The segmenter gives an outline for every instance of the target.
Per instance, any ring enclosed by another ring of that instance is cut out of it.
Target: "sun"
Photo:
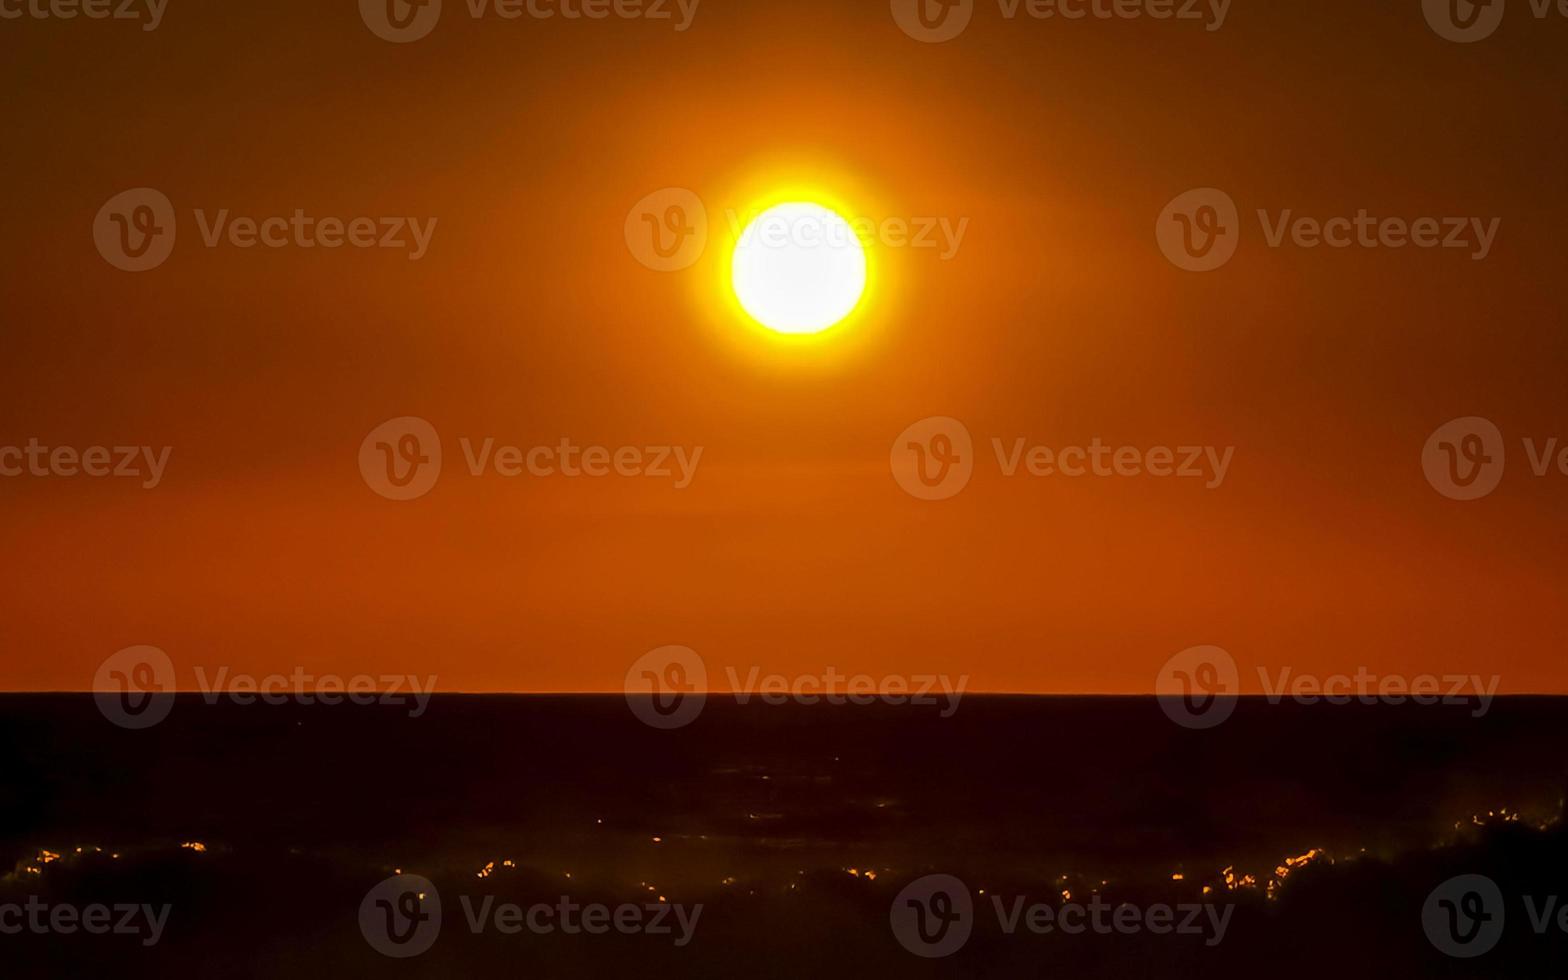
[[[863,244],[849,221],[832,209],[816,203],[799,201],[776,204],[755,217],[740,234],[731,260],[731,284],[740,307],[761,325],[780,333],[797,335],[821,333],[844,320],[861,302],[867,283],[867,257]]]

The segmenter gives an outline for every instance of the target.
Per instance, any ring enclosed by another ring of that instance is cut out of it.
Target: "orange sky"
[[[884,3],[705,1],[688,32],[640,21],[473,21],[455,0],[430,38],[399,46],[375,38],[351,3],[172,3],[158,31],[84,20],[0,22],[6,152],[0,160],[0,444],[172,446],[167,473],[155,490],[117,479],[0,477],[0,690],[85,689],[106,656],[135,643],[163,647],[177,663],[252,672],[436,673],[442,690],[618,690],[629,664],[652,647],[683,643],[716,664],[770,671],[969,674],[971,690],[1148,692],[1161,663],[1197,643],[1225,646],[1244,667],[1501,674],[1503,692],[1564,692],[1567,476],[1533,477],[1520,440],[1568,436],[1561,231],[1568,216],[1562,89],[1568,22],[1513,19],[1490,41],[1461,47],[1434,36],[1412,5],[1236,3],[1222,30],[1158,21],[1006,21],[991,2],[955,41],[926,46],[901,34]],[[783,349],[740,323],[716,284],[722,228],[696,268],[659,274],[636,262],[622,237],[628,207],[663,186],[691,188],[716,221],[781,185],[817,184],[864,216],[968,219],[959,252],[873,247],[880,288],[865,316],[823,343]],[[1485,262],[1451,251],[1267,248],[1258,209],[1304,215],[1497,216],[1501,233]],[[193,210],[242,214],[437,218],[429,251],[204,248]],[[467,475],[459,438],[508,444],[702,447],[695,481]],[[1226,481],[1002,476],[991,439],[1009,444],[1236,447]],[[1421,448],[1437,425],[1468,414],[1489,417],[1508,438],[1508,472],[1495,494],[1468,504],[1443,498],[1422,477]],[[1176,194],[1211,185],[1236,199],[1245,231],[1235,259],[1211,274],[1177,270],[1155,246],[1154,220]],[[164,191],[180,216],[177,248],[163,267],[130,275],[102,261],[90,235],[95,213],[113,194],[143,185]],[[441,433],[447,465],[428,497],[393,503],[366,488],[356,457],[369,430],[396,416],[424,417]],[[946,502],[913,499],[889,475],[893,437],[930,415],[962,419],[977,444],[974,481]]]

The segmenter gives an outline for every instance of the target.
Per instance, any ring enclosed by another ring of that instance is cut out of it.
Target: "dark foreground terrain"
[[[87,695],[0,697],[0,977],[673,976],[1298,977],[1549,977],[1568,957],[1559,896],[1568,893],[1568,845],[1561,828],[1568,704],[1556,699],[1500,699],[1479,719],[1470,706],[1276,705],[1249,699],[1218,729],[1194,732],[1172,724],[1152,698],[968,698],[946,719],[937,708],[771,705],[711,699],[691,726],[664,732],[641,725],[622,698],[437,697],[419,718],[405,706],[245,706],[181,697],[164,723],[140,732],[110,725]]]

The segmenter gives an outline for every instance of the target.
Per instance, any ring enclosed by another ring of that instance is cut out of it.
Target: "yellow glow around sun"
[[[783,334],[805,335],[822,332],[841,322],[858,307],[867,288],[868,264],[865,249],[850,222],[831,208],[805,201],[791,201],[771,206],[751,220],[739,234],[730,263],[732,290],[741,308],[761,325]]]

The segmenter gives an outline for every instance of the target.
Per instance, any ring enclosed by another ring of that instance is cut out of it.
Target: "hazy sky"
[[[704,0],[689,21],[473,18],[466,0],[450,0],[430,36],[398,45],[376,36],[351,0],[243,4],[170,0],[160,22],[1,19],[0,447],[170,447],[159,481],[65,474],[0,476],[0,689],[82,689],[116,649],[151,643],[181,664],[248,672],[436,673],[444,690],[617,690],[635,658],[666,643],[692,646],[716,669],[970,674],[974,690],[1146,692],[1168,657],[1195,644],[1219,644],[1252,670],[1499,673],[1505,691],[1565,691],[1568,474],[1534,475],[1524,440],[1568,439],[1562,258],[1568,22],[1513,3],[1495,36],[1469,45],[1440,38],[1415,3],[1235,1],[1223,21],[1033,18],[981,0],[965,32],[942,44],[911,39],[882,2]],[[803,186],[892,231],[870,247],[876,285],[861,316],[815,343],[783,346],[741,322],[721,283],[731,213]],[[469,474],[479,447],[678,447],[697,463],[686,487],[676,477]],[[1222,478],[1004,474],[1018,444],[1050,448],[1203,448],[1228,461]],[[1355,218],[1458,218],[1493,235],[1475,248],[1313,247],[1268,237],[1281,220]],[[1223,268],[1192,273],[1162,255],[1155,225],[1169,202],[1193,188],[1219,188],[1236,204],[1240,244]],[[426,420],[442,439],[440,480],[417,500],[387,500],[361,476],[360,445],[377,425],[406,415]],[[1423,448],[1439,425],[1473,415],[1496,424],[1507,465],[1496,491],[1471,502],[1445,497],[1423,473]],[[895,437],[931,416],[959,419],[973,440],[970,484],[945,501],[906,494],[890,470]],[[171,202],[178,230],[167,262],[141,273],[115,269],[94,244],[99,209],[130,188],[155,188]],[[649,193],[685,187],[706,205],[708,246],[690,269],[652,270],[627,246],[628,211]],[[240,247],[228,222],[295,216],[418,220],[426,248],[307,248],[292,223],[277,247]],[[936,249],[900,243],[897,222],[957,233]]]

